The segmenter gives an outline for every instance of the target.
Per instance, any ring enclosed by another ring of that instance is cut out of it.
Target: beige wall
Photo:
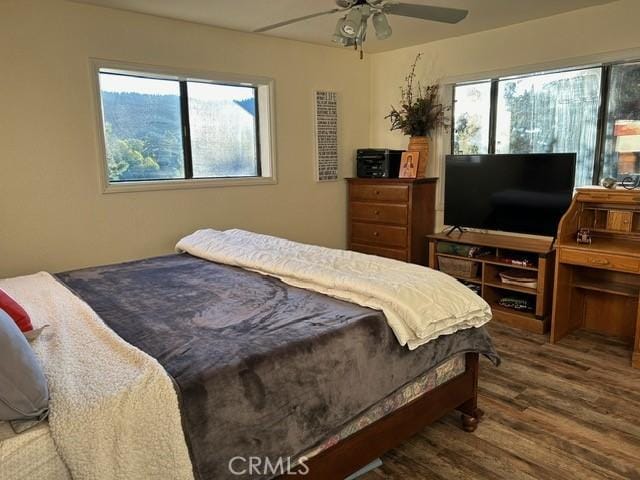
[[[213,28],[200,25],[56,0],[0,0],[0,235],[0,277],[42,270],[54,271],[132,259],[170,252],[177,239],[199,227],[229,228],[239,227],[334,247],[345,245],[345,182],[317,184],[313,177],[313,89],[332,89],[341,93],[342,117],[343,176],[351,175],[353,150],[368,143],[369,66],[350,51]],[[269,185],[112,194],[102,194],[99,181],[96,122],[91,88],[90,57],[190,69],[242,73],[275,78],[278,185]]]

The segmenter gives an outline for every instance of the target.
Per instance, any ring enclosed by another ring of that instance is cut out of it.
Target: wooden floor
[[[494,323],[490,331],[502,359],[501,367],[495,368],[486,360],[481,363],[479,405],[486,414],[475,433],[465,433],[459,427],[459,414],[451,414],[383,457],[383,465],[362,478],[368,480],[391,479],[527,479],[572,480],[595,479],[640,479],[640,371],[630,368],[630,347],[617,340],[579,331],[555,345],[548,344],[546,336],[532,334]]]

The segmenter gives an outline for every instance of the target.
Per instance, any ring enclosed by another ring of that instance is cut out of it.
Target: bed
[[[101,320],[118,338],[156,361],[176,388],[183,434],[195,478],[237,478],[231,467],[242,470],[250,478],[272,478],[294,470],[307,471],[307,478],[343,478],[456,407],[463,412],[463,428],[474,430],[481,415],[476,403],[479,353],[497,362],[497,356],[484,328],[465,328],[451,334],[442,335],[411,351],[400,343],[383,312],[285,283],[272,275],[183,253],[121,264],[61,273],[56,278]],[[239,456],[271,460],[251,471]],[[46,438],[47,423],[39,434],[43,446]],[[0,452],[10,450],[10,443],[5,441]]]

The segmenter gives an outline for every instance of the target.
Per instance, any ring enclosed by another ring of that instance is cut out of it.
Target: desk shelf
[[[598,292],[607,293],[615,295],[638,298],[640,290],[640,286],[609,282],[603,285],[601,282],[585,280],[572,282],[571,287],[587,290]]]

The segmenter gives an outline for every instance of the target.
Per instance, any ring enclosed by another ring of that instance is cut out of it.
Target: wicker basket
[[[479,264],[480,263],[464,259],[459,259],[448,257],[438,256],[439,269],[443,272],[453,276],[467,278],[476,278],[478,273]]]

